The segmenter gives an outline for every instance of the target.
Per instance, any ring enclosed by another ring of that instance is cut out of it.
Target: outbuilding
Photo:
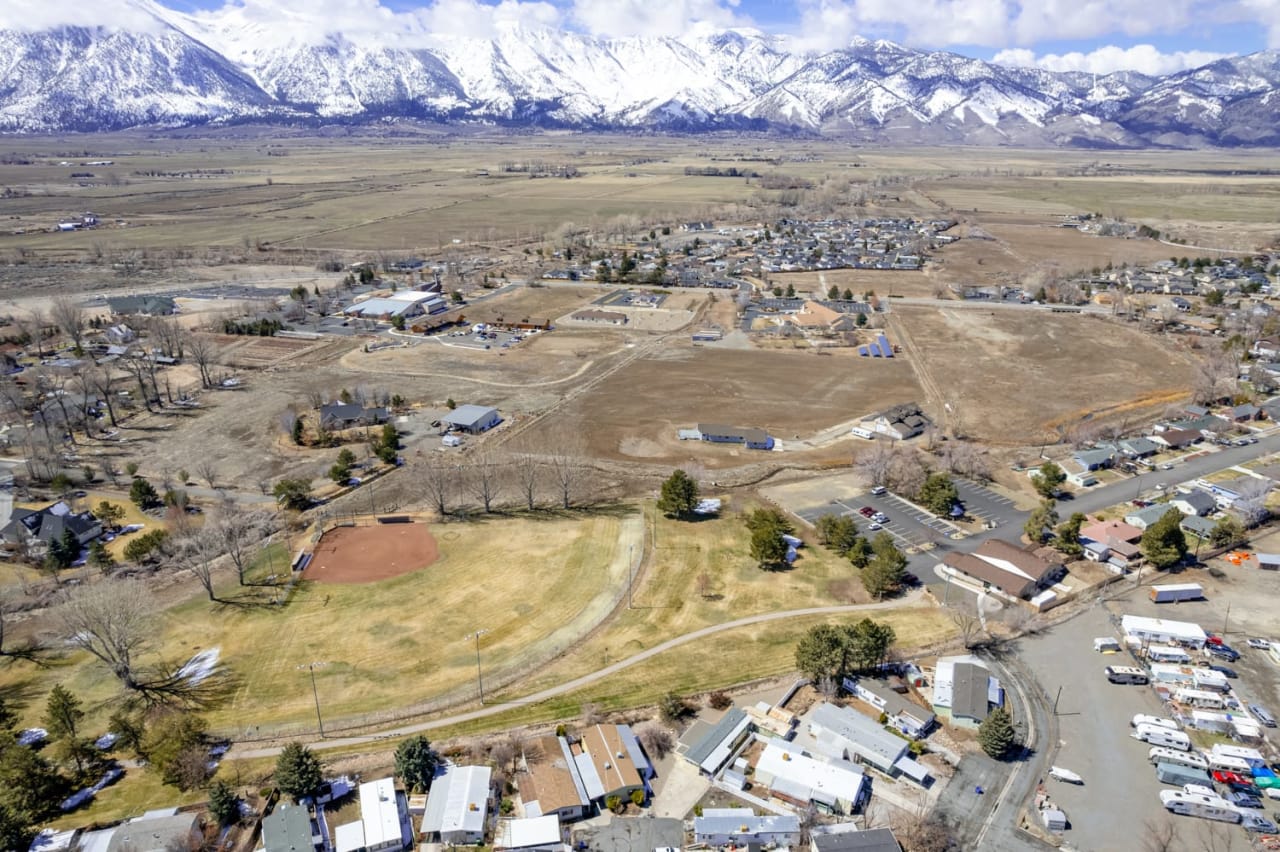
[[[496,409],[489,407],[471,404],[459,406],[442,417],[441,422],[452,428],[472,434],[480,434],[492,428],[502,421]]]

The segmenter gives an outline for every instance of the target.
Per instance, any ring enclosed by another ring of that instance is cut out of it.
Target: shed
[[[1066,830],[1068,823],[1066,815],[1062,810],[1055,808],[1046,808],[1040,811],[1041,821],[1045,829],[1051,832],[1058,833]]]
[[[501,419],[496,409],[489,407],[471,404],[459,406],[441,417],[441,421],[453,428],[473,434],[478,434],[488,430],[500,423]]]

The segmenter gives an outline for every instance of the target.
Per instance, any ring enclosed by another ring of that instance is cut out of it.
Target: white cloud
[[[417,10],[415,14],[424,30],[432,34],[490,38],[496,35],[499,28],[506,26],[518,26],[532,28],[556,28],[563,25],[562,11],[548,2],[522,2],[518,0],[503,0],[495,4],[483,3],[476,0],[437,0],[432,4]]]
[[[163,22],[128,0],[101,0],[91,3],[68,0],[4,0],[0,5],[0,29],[13,29],[23,31],[38,31],[62,26],[107,27],[154,33],[164,28]]]
[[[1246,15],[1254,20],[1273,12],[1280,28],[1280,0],[1233,0],[1229,4],[1210,0],[1163,0],[1156,9],[1149,0],[912,0],[795,0],[800,16],[800,41],[822,49],[848,44],[855,35],[890,37],[918,47],[941,48],[957,45],[974,45],[990,47],[1031,46],[1044,41],[1081,40],[1120,34],[1131,38],[1182,31],[1204,20],[1221,20],[1230,8],[1257,7]]]
[[[1239,0],[1238,7],[1240,12],[1246,19],[1255,21],[1265,27],[1267,32],[1267,46],[1274,49],[1280,47],[1280,0]]]
[[[1163,53],[1149,43],[1130,47],[1104,46],[1087,53],[1078,52],[1038,55],[1027,49],[1006,49],[995,54],[992,61],[998,64],[1021,67],[1036,67],[1054,71],[1079,71],[1102,74],[1123,70],[1135,71],[1150,75],[1163,75],[1201,66],[1222,58],[1225,54],[1202,51],[1182,51]]]
[[[736,9],[739,0],[668,0],[659,4],[648,0],[573,0],[570,18],[589,34],[613,36],[677,36],[725,28],[751,25],[750,19],[739,15]]]

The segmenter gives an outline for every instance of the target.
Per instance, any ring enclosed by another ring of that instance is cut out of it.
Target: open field
[[[1159,339],[1128,326],[1086,316],[1047,313],[894,307],[922,356],[921,368],[929,373],[945,399],[939,401],[950,405],[967,433],[977,439],[999,443],[1032,444],[1047,438],[1055,441],[1054,427],[1092,415],[1137,417],[1175,402],[1190,389],[1191,367],[1188,357]]]
[[[367,584],[301,583],[285,607],[212,605],[192,583],[184,600],[162,613],[153,650],[162,659],[179,661],[213,646],[240,681],[231,699],[210,713],[210,726],[225,733],[252,737],[257,727],[308,730],[315,712],[303,664],[320,661],[314,673],[325,716],[337,728],[344,717],[388,712],[444,698],[468,699],[474,686],[475,645],[464,637],[483,628],[482,651],[495,684],[554,655],[606,617],[624,590],[629,548],[640,549],[640,516],[603,514],[565,519],[494,519],[434,528],[441,558],[429,569]],[[24,722],[38,719],[48,690],[59,681],[87,701],[90,729],[104,724],[118,690],[108,674],[78,653],[43,669],[15,665],[0,669],[0,688],[22,699]],[[238,591],[231,576],[219,593],[233,599]]]
[[[890,405],[919,398],[920,391],[907,360],[873,361],[848,355],[696,348],[671,341],[662,349],[630,363],[604,383],[577,397],[535,428],[545,436],[569,429],[580,429],[589,455],[620,460],[695,462],[712,468],[743,465],[770,455],[740,447],[677,440],[676,430],[704,422],[763,428],[779,439],[808,437],[819,430]]]
[[[720,517],[687,522],[666,518],[649,505],[645,512],[653,546],[631,598],[633,606],[620,611],[615,619],[553,664],[507,692],[511,695],[529,694],[654,646],[667,639],[718,623],[772,611],[870,602],[854,570],[847,562],[815,544],[805,548],[791,571],[762,572],[748,554],[748,536],[739,513],[754,507],[730,499]],[[726,659],[708,655],[701,664],[693,666],[699,676],[718,677]],[[644,681],[638,679],[629,689],[642,689]],[[633,669],[618,677],[630,680]]]
[[[508,697],[518,705],[512,712],[471,723],[439,729],[432,736],[452,736],[575,717],[587,703],[607,711],[652,703],[668,691],[680,694],[701,693],[757,679],[783,675],[795,670],[795,645],[804,632],[816,624],[848,622],[849,618],[815,616],[737,628],[671,650],[604,681],[552,700],[536,704],[519,704],[519,695]],[[900,608],[866,614],[893,627],[903,650],[934,646],[951,641],[957,632],[946,612],[931,606]]]

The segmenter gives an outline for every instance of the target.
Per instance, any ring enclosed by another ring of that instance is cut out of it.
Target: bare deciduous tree
[[[191,361],[195,363],[200,375],[202,387],[208,389],[214,386],[211,369],[217,354],[217,348],[212,337],[205,334],[194,334],[187,340],[187,349],[190,354]]]
[[[446,516],[455,491],[458,469],[454,466],[447,466],[432,460],[419,467],[421,485],[433,509],[442,517]]]
[[[483,510],[487,513],[492,511],[492,506],[501,489],[499,465],[495,461],[487,450],[482,450],[473,457],[467,471],[467,479],[471,492],[481,502]]]
[[[206,455],[198,461],[195,467],[197,473],[207,484],[210,489],[215,489],[218,472],[217,467],[213,460]]]
[[[982,637],[986,634],[978,617],[962,610],[956,609],[951,614],[951,620],[958,630],[964,647],[969,650],[982,644]]]
[[[211,602],[218,602],[215,590],[214,568],[220,551],[216,530],[206,526],[185,536],[180,546],[180,563],[194,575],[204,589]]]
[[[53,322],[71,341],[74,348],[79,352],[82,348],[84,321],[84,310],[72,297],[63,295],[55,298],[52,302],[50,310],[50,315]]]
[[[648,755],[655,760],[660,760],[672,751],[675,746],[675,737],[672,731],[653,719],[639,724],[635,729],[635,734]]]
[[[152,633],[153,617],[156,607],[153,597],[142,582],[129,579],[103,581],[93,585],[77,587],[65,597],[58,611],[62,632],[70,644],[87,652],[106,665],[127,690],[139,690],[143,685],[137,657],[145,648]]]
[[[527,509],[531,511],[536,508],[539,482],[541,475],[540,466],[535,457],[530,454],[522,454],[515,457],[513,467],[518,487]]]
[[[890,472],[894,461],[895,447],[887,441],[877,441],[872,447],[857,454],[853,461],[853,466],[856,471],[863,476],[874,486],[884,486],[888,484]]]

